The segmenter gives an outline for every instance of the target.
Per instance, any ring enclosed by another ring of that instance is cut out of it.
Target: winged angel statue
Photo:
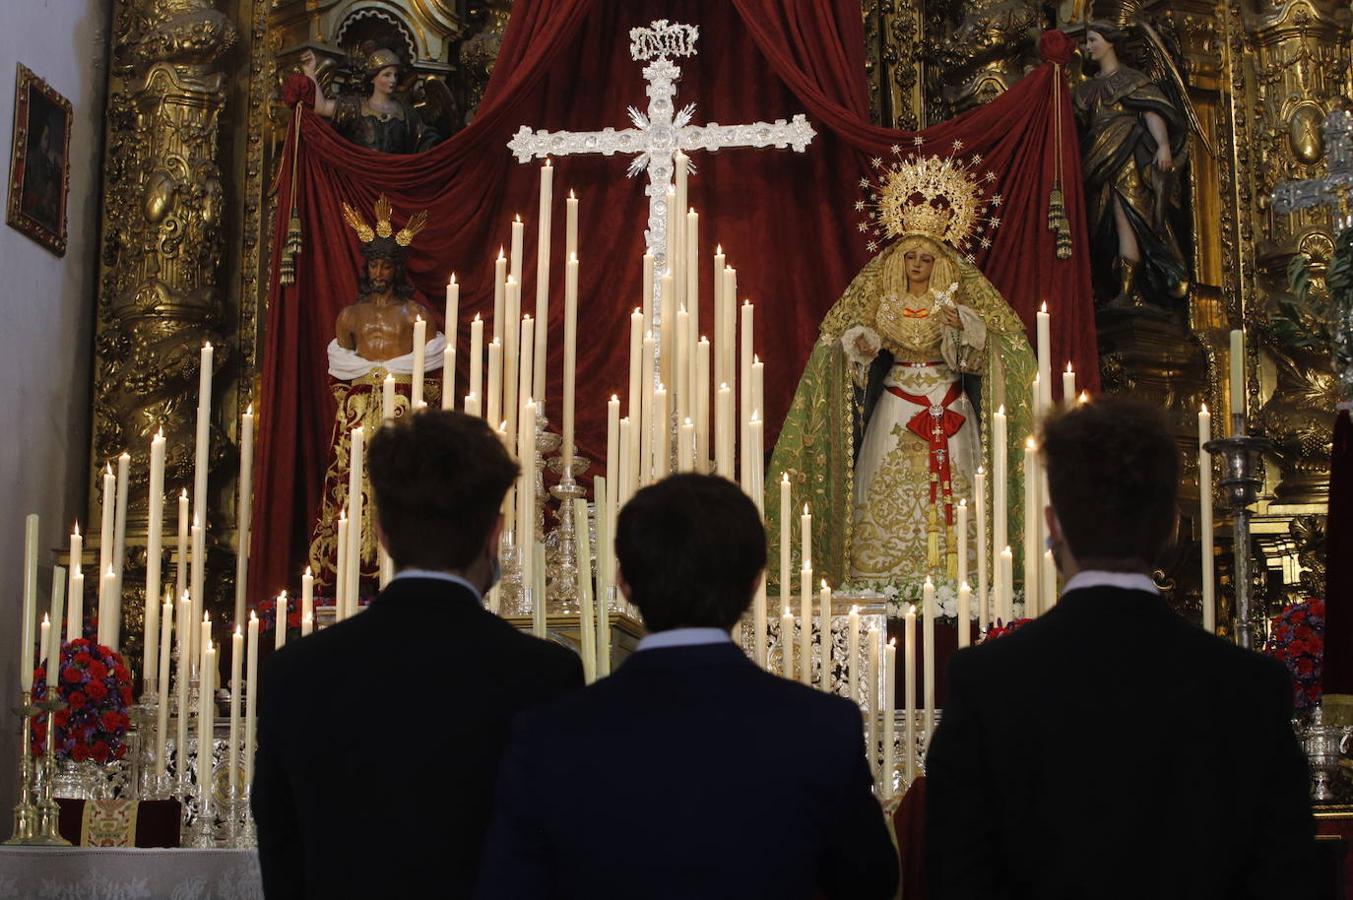
[[[1074,89],[1073,100],[1082,131],[1082,151],[1097,297],[1114,307],[1169,306],[1187,296],[1190,286],[1190,267],[1179,237],[1188,238],[1181,173],[1188,160],[1188,136],[1193,132],[1210,156],[1212,151],[1190,99],[1172,48],[1153,26],[1132,10],[1117,22],[1094,20],[1085,25],[1085,47],[1093,74]]]

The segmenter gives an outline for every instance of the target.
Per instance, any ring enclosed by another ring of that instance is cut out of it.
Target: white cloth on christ
[[[414,352],[382,361],[373,361],[360,356],[356,351],[342,348],[334,338],[329,344],[327,350],[330,375],[346,382],[366,375],[378,367],[397,375],[413,375]],[[446,346],[444,333],[438,332],[425,344],[424,359],[424,373],[440,370],[443,364],[443,353]]]

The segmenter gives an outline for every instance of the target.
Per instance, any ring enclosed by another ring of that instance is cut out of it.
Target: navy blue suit
[[[631,656],[612,676],[553,705],[519,716],[505,760],[478,895],[483,898],[588,898],[675,898],[704,900],[827,896],[863,900],[892,897],[899,876],[896,856],[878,803],[872,796],[858,709],[851,703],[765,673],[730,643],[642,650]]]
[[[566,648],[528,637],[482,607],[468,588],[433,578],[395,579],[365,612],[289,645],[269,659],[261,676],[257,754],[252,799],[265,894],[269,899],[407,896],[467,897],[472,891],[491,810],[493,784],[514,714],[582,686],[581,661]]]
[[[927,760],[925,837],[930,900],[957,898],[1143,898],[1188,900],[1311,897],[1314,839],[1307,768],[1289,722],[1292,688],[1279,664],[1206,633],[1174,613],[1159,595],[1100,585],[1068,592],[1053,610],[1008,637],[956,653],[949,664],[948,697]]]

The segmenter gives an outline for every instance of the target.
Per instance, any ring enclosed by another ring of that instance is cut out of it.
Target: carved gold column
[[[238,39],[232,22],[206,0],[122,0],[116,7],[107,110],[92,439],[92,470],[125,450],[132,455],[128,543],[139,544],[144,538],[149,441],[162,428],[167,441],[166,533],[176,527],[173,499],[181,487],[191,487],[200,344],[207,339],[219,345],[214,359],[218,368],[229,363],[228,347],[220,340],[224,304],[218,278],[225,200],[218,161],[218,123],[225,96],[220,60]],[[145,558],[131,549],[124,593],[123,648],[139,656],[143,587],[133,572]],[[213,470],[234,453],[214,420],[210,459]],[[91,484],[88,522],[97,522],[99,494]]]
[[[922,55],[926,34],[925,21],[925,4],[919,0],[862,0],[862,14],[865,28],[867,76],[869,80],[871,111],[874,121],[883,126],[915,131],[927,125]]]

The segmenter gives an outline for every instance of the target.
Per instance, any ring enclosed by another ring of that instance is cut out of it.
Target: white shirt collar
[[[725,643],[732,643],[732,638],[728,631],[712,627],[692,627],[688,628],[677,628],[650,634],[642,638],[636,648],[635,652],[654,649]]]
[[[1074,590],[1098,587],[1110,587],[1129,590],[1144,591],[1159,595],[1159,591],[1150,577],[1140,573],[1114,572],[1099,570],[1085,570],[1078,573],[1066,582],[1060,595],[1064,595]]]
[[[396,572],[391,579],[391,583],[398,580],[419,578],[444,581],[462,586],[472,592],[477,602],[482,602],[482,595],[479,589],[460,575],[448,572],[415,568],[405,568]]]

